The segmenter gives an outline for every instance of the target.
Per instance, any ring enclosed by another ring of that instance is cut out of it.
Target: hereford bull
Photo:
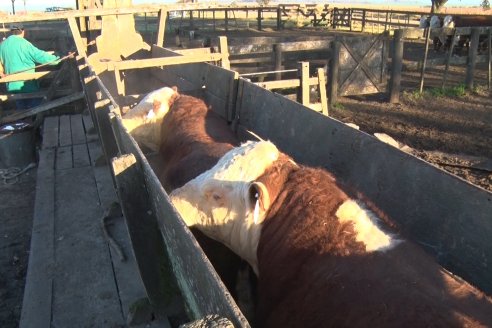
[[[233,132],[228,125],[227,121],[208,108],[204,101],[195,97],[180,94],[174,100],[169,110],[164,117],[162,122],[159,145],[159,152],[161,160],[156,172],[163,187],[169,192],[181,186],[195,177],[213,167],[222,156],[239,143]],[[233,296],[236,296],[235,286],[238,272],[241,266],[241,259],[227,248],[202,234],[199,230],[192,228],[192,232],[212,264]]]
[[[236,137],[228,125],[226,120],[208,108],[204,101],[195,97],[180,94],[174,101],[168,113],[164,118],[161,127],[160,152],[163,156],[163,169],[159,177],[165,189],[169,191],[174,190],[214,166],[223,155],[239,143]]]
[[[161,124],[164,117],[167,113],[171,105],[178,94],[176,87],[171,88],[167,87],[163,87],[149,93],[135,106],[128,111],[122,118],[122,122],[124,126],[135,139],[140,146],[144,146],[153,151],[157,151],[159,147]]]
[[[261,327],[418,327],[484,327],[492,325],[492,302],[484,294],[446,271],[416,245],[402,239],[393,231],[389,220],[375,214],[358,201],[350,198],[336,178],[325,170],[296,165],[288,156],[282,154],[269,142],[247,143],[228,152],[214,168],[202,174],[171,194],[172,202],[188,225],[197,227],[211,237],[224,243],[252,265],[258,275],[258,304],[257,321]]]

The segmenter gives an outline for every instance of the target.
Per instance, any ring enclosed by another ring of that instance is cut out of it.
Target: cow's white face
[[[171,88],[169,87],[164,87],[153,91],[148,94],[135,106],[129,110],[124,117],[125,119],[138,117],[141,118],[152,118],[156,117],[163,118],[169,110],[171,104],[178,94],[176,87]]]
[[[268,167],[279,158],[279,151],[271,142],[262,141],[260,142],[248,142],[226,153],[213,168],[187,183],[187,184],[171,193],[171,199],[174,205],[188,226],[193,226],[197,227],[210,237],[223,243],[252,265],[257,274],[257,259],[256,254],[262,223],[265,217],[265,213],[269,206],[270,202],[266,188],[263,184],[253,181],[263,174]]]
[[[123,124],[128,131],[135,139],[138,143],[145,146],[154,151],[158,149],[160,138],[161,124],[164,118],[178,94],[176,87],[171,88],[165,87],[150,93],[134,107],[124,115],[122,120]]]

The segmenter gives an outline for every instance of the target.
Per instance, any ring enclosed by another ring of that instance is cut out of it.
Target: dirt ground
[[[488,92],[484,78],[485,67],[481,64],[476,85],[476,90],[462,94],[463,88],[456,82],[450,85],[449,95],[440,95],[440,78],[430,79],[421,96],[414,86],[419,80],[419,72],[405,71],[403,77],[404,90],[400,98],[400,104],[390,104],[382,98],[368,96],[364,97],[345,97],[340,99],[340,105],[330,112],[331,116],[344,122],[357,124],[361,130],[371,134],[378,133],[385,133],[400,143],[412,148],[408,151],[416,156],[491,192],[492,190],[492,97]],[[452,78],[457,81],[464,78],[464,68],[456,67]],[[431,72],[438,76],[442,76],[438,69],[432,69]]]
[[[19,181],[14,184],[6,184],[1,178],[0,183],[0,216],[0,326],[4,328],[11,328],[18,327],[21,310],[29,252],[30,239],[32,227],[36,181],[36,170],[33,169],[19,177]]]

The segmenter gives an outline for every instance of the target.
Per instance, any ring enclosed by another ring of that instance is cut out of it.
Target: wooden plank
[[[128,318],[130,310],[135,303],[147,297],[137,266],[129,238],[129,235],[127,227],[122,216],[108,218],[107,227],[109,233],[120,247],[122,252],[126,256],[126,261],[121,261],[119,256],[115,250],[110,247],[111,257],[117,286],[124,318]],[[98,192],[99,201],[102,209],[107,209],[115,204],[118,200],[113,184],[112,176],[109,167],[106,165],[93,166],[93,170]],[[88,145],[92,157],[96,158],[102,155],[102,150],[98,142],[90,142]],[[170,327],[167,323],[162,327]]]
[[[156,45],[162,47],[164,43],[164,37],[165,33],[166,21],[168,14],[168,13],[165,9],[161,9],[159,10],[158,19],[158,31],[157,36]]]
[[[225,69],[214,65],[203,63],[193,63],[167,67],[163,69],[154,68],[150,71],[152,75],[166,84],[170,86],[177,86],[179,90],[185,91],[204,89],[206,102],[218,99],[222,99],[222,101],[214,104],[213,110],[227,119],[232,120],[234,109],[235,97],[238,74],[237,72]],[[177,54],[168,49],[152,46],[152,56],[176,56]],[[223,103],[225,107],[220,106]]]
[[[328,116],[328,106],[326,94],[326,82],[325,73],[323,68],[318,68],[317,72],[318,74],[318,88],[320,96],[321,107],[321,111],[324,115]]]
[[[119,69],[115,69],[114,72],[114,74],[116,85],[118,95],[125,95],[125,82],[121,75],[121,73]]]
[[[228,50],[227,39],[225,36],[220,36],[219,39],[219,51],[221,55],[221,67],[225,69],[230,69],[229,52]]]
[[[74,94],[54,100],[27,110],[22,111],[5,117],[1,119],[0,124],[12,122],[31,116],[35,115],[60,106],[71,102],[77,100],[81,99],[85,96],[83,92],[79,92]]]
[[[87,47],[82,38],[75,19],[74,17],[69,17],[68,20],[69,25],[72,35],[74,41],[77,49],[78,55],[83,57],[87,57]]]
[[[148,162],[136,143],[124,130],[120,119],[116,117],[114,128],[121,137],[121,147],[123,152],[134,154],[141,166],[145,180],[146,189],[148,190],[153,211],[157,216],[157,222],[173,267],[173,270],[182,294],[186,302],[192,320],[198,319],[209,313],[215,313],[227,318],[233,322],[236,327],[249,327],[248,323],[235,304],[233,300],[210,263],[189,230],[172,205],[162,186],[152,170]]]
[[[59,137],[59,145],[62,146],[72,145],[72,136],[71,129],[70,116],[68,115],[64,115],[60,116]]]
[[[87,110],[83,112],[82,117],[84,127],[86,142],[90,142],[98,140],[97,130],[95,129],[94,124],[94,123],[91,116],[90,115],[89,110]]]
[[[69,116],[70,120],[72,139],[72,144],[76,145],[86,143],[86,139],[85,134],[83,123],[82,116],[81,114],[77,114],[75,115],[71,115]]]
[[[100,230],[101,219],[103,211],[99,205],[98,195],[91,167],[56,171],[56,188],[55,249],[57,263],[62,266],[64,270],[55,270],[54,275],[55,296],[53,300],[53,314],[52,325],[60,327],[90,326],[97,327],[107,326],[111,327],[125,325],[126,321],[122,313],[114,278],[108,246]]]
[[[204,56],[204,55],[167,57],[163,58],[153,58],[145,59],[129,60],[117,62],[110,62],[104,63],[108,70],[112,71],[117,69],[124,70],[142,68],[157,67],[161,66],[182,64],[193,63],[198,63],[210,61],[218,61],[222,59],[222,54],[212,53],[210,55]]]
[[[73,161],[72,146],[61,146],[57,148],[56,149],[56,169],[58,170],[62,170],[71,169],[73,166]]]
[[[297,97],[297,101],[303,104],[304,105],[308,105],[310,101],[309,75],[309,62],[302,62],[298,63],[298,76],[300,80],[300,87],[298,88]]]
[[[88,151],[87,144],[83,143],[85,144],[75,144],[72,146],[73,158],[73,167],[76,168],[90,166],[90,160]]]
[[[59,134],[59,116],[53,116],[51,117],[46,117],[44,121],[43,136],[43,143],[42,145],[43,149],[56,147],[58,146]]]
[[[388,145],[367,134],[351,128],[340,122],[306,109],[301,105],[241,79],[242,93],[238,100],[237,108],[240,119],[239,124],[259,135],[261,138],[270,140],[300,163],[315,166],[327,167],[339,179],[362,193],[399,225],[403,234],[425,247],[442,265],[455,274],[467,280],[488,294],[492,293],[492,268],[484,263],[492,262],[492,249],[490,245],[492,202],[490,201],[492,194],[442,170]],[[414,192],[425,189],[425,193]]]
[[[0,101],[13,101],[23,99],[42,98],[46,96],[47,95],[47,91],[45,90],[41,90],[43,91],[29,93],[11,94],[4,94],[0,95]],[[59,90],[55,90],[54,96],[57,97],[61,97],[69,95],[73,93],[73,89],[57,89]]]
[[[150,195],[146,189],[142,171],[133,154],[112,158],[112,167],[117,185],[118,195],[130,237],[139,270],[151,304],[158,317],[166,317],[166,309],[176,295],[175,284],[170,268],[170,261],[164,250],[165,246],[159,231],[155,215],[149,202]],[[147,260],[152,257],[152,261]]]
[[[32,80],[36,80],[42,78],[49,78],[53,77],[56,73],[56,71],[42,71],[44,72],[39,72],[29,73],[25,72],[11,75],[0,78],[0,83],[4,83],[18,81]]]
[[[261,87],[269,90],[280,89],[291,88],[300,86],[300,80],[298,79],[288,79],[284,80],[274,81],[259,82],[255,82],[255,84]]]
[[[39,153],[39,160],[36,183],[37,189],[34,207],[33,226],[29,253],[29,257],[20,322],[18,327],[51,327],[52,300],[53,290],[52,272],[55,268],[54,263],[54,243],[55,199],[55,176],[54,172],[55,154],[55,149],[42,149]]]

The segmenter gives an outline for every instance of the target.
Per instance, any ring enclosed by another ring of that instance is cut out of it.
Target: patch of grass
[[[413,90],[415,91],[404,91],[403,93],[403,97],[406,99],[413,101],[417,101],[423,99],[424,95],[424,94],[419,92],[418,90]]]
[[[465,85],[461,84],[460,85],[448,88],[432,88],[425,91],[425,93],[429,94],[430,96],[437,97],[462,97],[466,94],[466,90]]]
[[[343,110],[345,109],[344,105],[338,102],[332,105],[333,110],[334,109],[339,110]]]

